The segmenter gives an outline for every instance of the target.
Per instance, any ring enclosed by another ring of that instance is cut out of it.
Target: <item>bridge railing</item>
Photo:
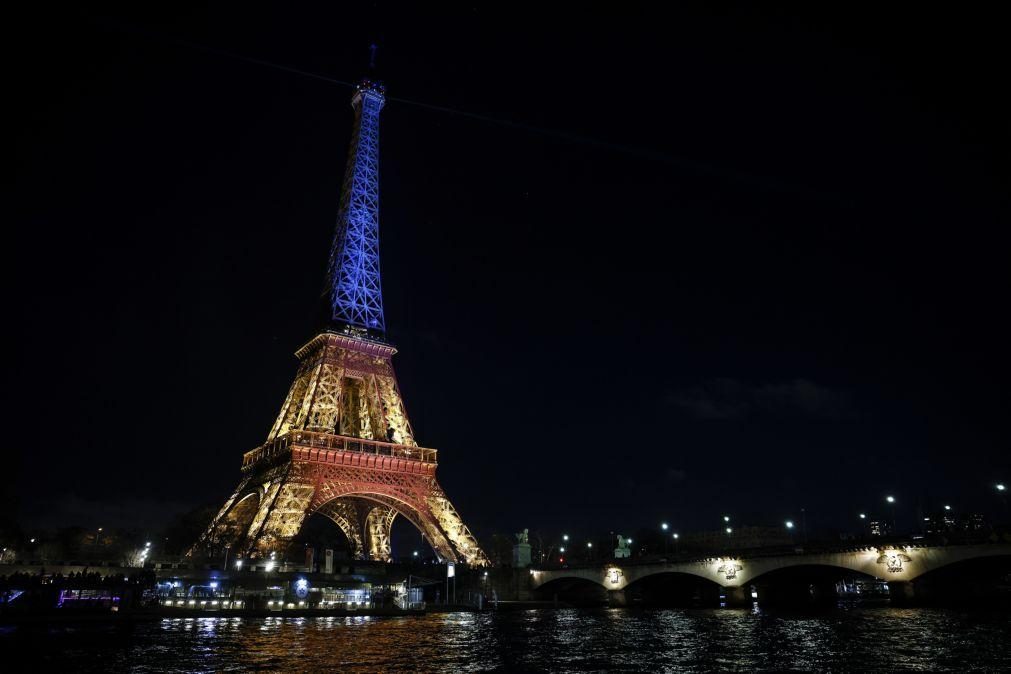
[[[551,570],[581,568],[597,568],[611,564],[618,564],[623,567],[628,566],[651,565],[667,563],[674,564],[697,562],[719,558],[744,558],[753,559],[767,557],[777,557],[855,552],[878,548],[905,547],[909,548],[930,547],[953,547],[971,545],[1006,544],[1011,541],[1011,536],[1006,540],[1001,537],[979,535],[954,537],[932,536],[917,538],[895,536],[843,541],[819,541],[801,544],[685,551],[678,553],[646,555],[628,558],[558,563],[548,563],[534,564],[532,568],[543,570]]]
[[[295,431],[284,435],[258,448],[244,454],[243,461],[243,469],[281,453],[288,451],[294,447],[320,449],[330,451],[352,452],[378,456],[399,458],[427,463],[437,463],[437,450],[433,449],[361,438],[308,431]]]

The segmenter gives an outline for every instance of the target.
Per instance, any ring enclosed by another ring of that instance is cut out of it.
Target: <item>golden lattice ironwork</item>
[[[243,479],[192,551],[210,553],[226,545],[237,555],[260,557],[284,553],[309,514],[317,513],[334,521],[347,537],[353,554],[361,558],[390,559],[390,529],[396,516],[401,514],[421,532],[441,560],[487,565],[487,558],[436,480],[437,450],[417,446],[408,420],[392,366],[393,347],[350,334],[323,332],[296,352],[302,362],[265,444],[243,455]]]

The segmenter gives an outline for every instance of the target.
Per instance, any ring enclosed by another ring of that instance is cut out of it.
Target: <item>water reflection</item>
[[[97,625],[43,629],[18,628],[0,633],[0,648],[11,657],[31,657],[49,670],[159,672],[278,670],[295,671],[390,671],[441,670],[455,672],[499,670],[546,671],[721,671],[847,669],[871,671],[1010,668],[1011,658],[1004,645],[1010,641],[1009,614],[881,607],[870,609],[853,608],[815,615],[752,610],[672,610],[570,609],[491,614],[458,613],[396,618],[334,617],[245,619],[236,617],[171,619],[128,627]]]

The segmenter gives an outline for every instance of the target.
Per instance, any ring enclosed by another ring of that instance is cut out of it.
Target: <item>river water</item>
[[[843,609],[817,614],[766,613],[757,609],[667,610],[623,609],[546,609],[510,612],[429,614],[421,617],[345,618],[217,618],[173,619],[127,626],[0,627],[0,655],[3,671],[186,672],[272,671],[297,672],[376,671],[659,671],[852,670],[890,672],[909,670],[1011,670],[1011,613],[971,610],[878,607]]]

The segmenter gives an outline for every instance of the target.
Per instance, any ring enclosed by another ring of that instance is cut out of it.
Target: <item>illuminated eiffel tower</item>
[[[317,513],[331,519],[344,533],[356,558],[389,559],[392,521],[399,515],[414,524],[441,560],[483,565],[489,561],[435,479],[437,450],[418,447],[405,410],[391,360],[397,349],[386,343],[380,277],[378,219],[379,116],[385,100],[383,85],[366,80],[358,85],[352,99],[355,119],[328,273],[329,326],[295,353],[302,363],[264,444],[243,455],[241,482],[189,554],[219,555],[228,546],[233,556],[255,558],[283,554],[310,514]]]

